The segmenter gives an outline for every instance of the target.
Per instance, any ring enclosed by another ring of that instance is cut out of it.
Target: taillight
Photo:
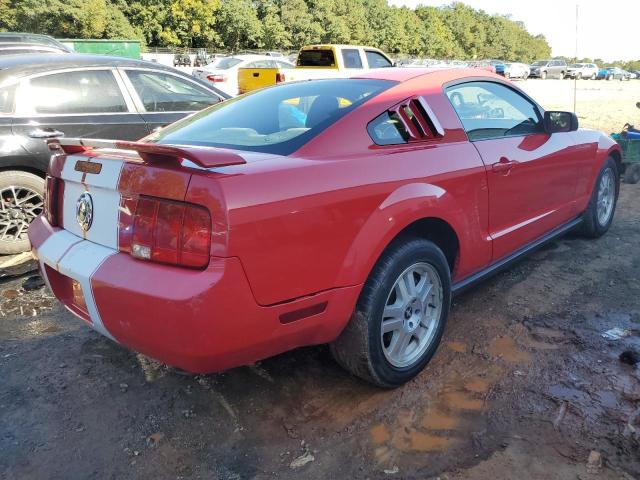
[[[220,82],[224,82],[226,81],[226,77],[224,75],[218,74],[211,74],[213,75],[209,75],[205,78],[210,81],[215,83]]]
[[[280,83],[285,82],[286,78],[284,73],[276,73],[276,83]]]
[[[52,226],[58,226],[61,221],[59,217],[59,200],[62,182],[58,178],[47,175],[46,179],[44,205],[44,215],[48,222]]]
[[[209,262],[212,228],[211,220],[209,212],[206,208],[191,204],[148,197],[140,196],[137,201],[134,215],[131,242],[131,255],[137,258],[158,262],[197,268],[205,267]]]

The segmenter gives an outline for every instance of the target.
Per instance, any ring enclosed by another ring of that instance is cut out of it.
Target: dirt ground
[[[640,126],[640,111],[635,105],[640,99],[640,80],[621,81],[589,80],[548,80],[530,79],[525,81],[516,81],[516,83],[548,110],[564,110],[573,111],[574,99],[574,84],[576,88],[576,111],[581,126],[596,129],[608,133],[619,132],[626,122]]]
[[[449,480],[572,479],[640,479],[640,370],[619,361],[621,351],[640,348],[640,184],[623,186],[612,230],[596,242],[570,235],[550,245],[455,300],[441,347],[426,370],[406,386],[390,392],[375,389],[341,371],[323,346],[300,349],[253,365],[215,375],[189,376],[132,353],[91,330],[59,306],[45,287],[38,288],[20,266],[0,270],[0,479],[273,479],[432,479]],[[585,98],[592,87],[630,90],[615,94],[609,106],[640,101],[640,82],[583,82]],[[546,96],[545,108],[567,108],[561,94]],[[520,82],[527,90],[548,89],[556,80]],[[622,338],[608,339],[602,334],[617,327]]]

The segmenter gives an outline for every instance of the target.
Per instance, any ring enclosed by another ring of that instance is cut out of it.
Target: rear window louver
[[[403,124],[408,135],[408,142],[419,141],[444,136],[444,130],[436,118],[431,109],[422,96],[414,97],[402,102],[389,110],[389,114],[399,119]]]

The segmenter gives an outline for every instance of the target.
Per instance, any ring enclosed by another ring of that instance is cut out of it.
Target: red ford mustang
[[[448,70],[386,69],[355,78],[282,84],[222,103],[169,126],[137,143],[73,140],[55,142],[47,182],[46,214],[33,223],[28,233],[45,279],[60,302],[99,332],[135,350],[193,372],[213,372],[245,364],[300,346],[328,342],[337,361],[356,375],[386,388],[411,380],[428,362],[440,343],[452,295],[553,238],[577,227],[590,238],[604,234],[611,225],[618,195],[621,151],[607,135],[578,128],[574,113],[546,111],[509,81],[479,70]]]

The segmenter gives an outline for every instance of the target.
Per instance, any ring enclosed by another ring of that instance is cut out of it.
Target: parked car
[[[173,63],[174,67],[183,66],[191,66],[192,63],[189,55],[185,53],[179,53],[174,55]]]
[[[67,49],[62,49],[57,47],[39,44],[32,44],[16,42],[0,42],[0,55],[15,55],[39,53],[39,54],[50,53],[69,53]]]
[[[42,45],[47,46],[70,53],[73,51],[71,49],[59,41],[48,35],[37,34],[18,32],[0,32],[0,43],[23,43],[35,45]]]
[[[281,67],[249,66],[241,67],[238,71],[238,77],[239,93],[245,93],[257,89],[287,81],[298,81],[303,80],[345,77],[355,75],[372,69],[392,67],[393,63],[385,53],[375,48],[352,45],[339,45],[328,44],[304,46],[300,49],[295,67],[292,71],[288,66],[281,72]],[[430,65],[431,68],[453,68],[449,63],[441,66]],[[264,71],[268,67],[271,71]]]
[[[505,63],[501,74],[507,78],[518,78],[527,79],[530,74],[530,68],[527,64],[512,62]]]
[[[604,78],[607,80],[619,80],[621,81],[630,80],[630,73],[618,67],[611,67],[606,69]]]
[[[287,83],[253,93],[189,117],[136,142],[57,140],[49,172],[46,211],[28,230],[43,276],[57,298],[94,329],[130,348],[190,372],[212,372],[250,363],[299,346],[330,342],[332,354],[346,369],[376,385],[395,388],[418,374],[434,354],[442,337],[452,296],[567,231],[578,229],[588,237],[601,237],[612,224],[619,188],[620,147],[607,135],[591,130],[579,130],[575,113],[543,110],[533,99],[502,77],[475,69],[434,71],[399,68],[360,73],[358,77]]]
[[[174,69],[153,63],[116,57],[69,54],[5,56],[0,58],[0,196],[2,200],[1,218],[0,254],[16,253],[30,249],[25,230],[29,222],[42,211],[44,179],[50,155],[46,143],[47,139],[63,136],[135,140],[147,135],[155,129],[177,120],[193,112],[219,102],[228,96],[212,87]]]
[[[537,77],[542,79],[551,78],[555,78],[564,79],[568,69],[566,62],[563,60],[539,60],[530,65],[530,77]]]
[[[590,63],[576,63],[567,68],[567,76],[571,78],[582,79],[591,79],[595,80],[598,76],[599,68],[596,64]]]
[[[637,71],[632,71],[630,72],[629,73],[629,79],[635,79],[639,78],[639,72]]]
[[[505,64],[505,62],[501,60],[489,60],[488,63],[495,68],[495,73],[496,73],[504,76]]]
[[[234,96],[239,95],[239,68],[246,68],[288,69],[295,66],[283,58],[276,58],[265,55],[246,54],[219,58],[204,67],[194,69],[192,73],[195,77],[212,84],[229,95]]]

